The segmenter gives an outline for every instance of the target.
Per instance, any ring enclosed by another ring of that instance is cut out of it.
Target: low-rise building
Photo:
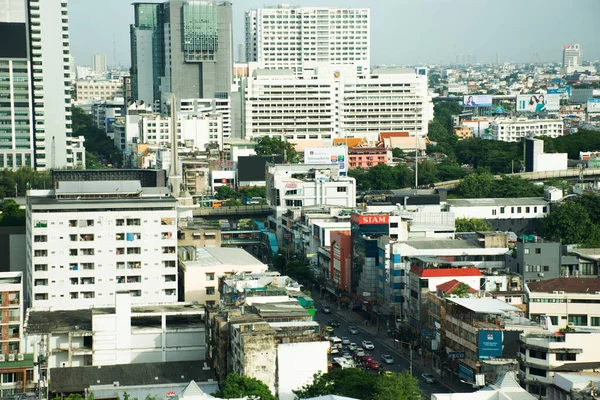
[[[573,327],[600,327],[600,278],[582,278],[571,277],[567,278],[556,278],[526,283],[525,288],[527,293],[529,318],[542,322],[548,317],[553,326],[560,328]]]
[[[575,373],[563,372],[555,372],[553,379],[553,383],[547,390],[547,396],[551,399],[563,399],[570,400],[587,399],[591,400],[598,397],[600,384],[600,373],[596,372],[579,372]]]
[[[563,135],[564,125],[562,119],[539,119],[517,118],[497,118],[490,123],[490,131],[493,140],[512,142],[517,142],[526,137],[536,137],[545,136],[555,138]]]
[[[180,266],[179,270],[183,300],[187,302],[194,301],[204,305],[217,305],[221,298],[219,287],[219,278],[225,276],[232,275],[242,272],[249,274],[267,272],[268,266],[255,258],[243,249],[238,248],[185,246],[179,249]]]
[[[380,164],[387,164],[391,157],[391,151],[384,147],[352,147],[348,149],[348,168],[358,168],[369,169]]]
[[[110,100],[116,97],[123,97],[123,83],[121,79],[102,80],[80,79],[75,82],[75,101],[80,102],[97,99],[104,100]]]
[[[507,372],[503,377],[494,383],[476,392],[462,393],[435,393],[431,395],[431,400],[452,400],[459,398],[462,400],[506,400],[510,399],[529,400],[536,400],[535,396],[529,393],[519,385],[517,377],[514,372]]]
[[[454,134],[459,138],[457,139],[461,140],[467,139],[473,137],[473,132],[471,128],[470,127],[466,127],[460,126],[462,127],[458,127],[454,128]]]
[[[513,273],[520,274],[523,278],[524,283],[527,283],[567,276],[577,276],[579,269],[579,261],[576,256],[565,254],[565,250],[559,242],[544,241],[540,238],[536,237],[521,237],[515,244],[512,252],[506,254],[506,267]],[[580,276],[597,277],[590,270],[584,269],[585,275]]]
[[[546,398],[550,399],[548,389],[554,382],[555,372],[591,372],[600,368],[600,360],[597,349],[600,338],[600,331],[581,331],[576,329],[558,332],[552,331],[522,333],[519,339],[520,347],[519,351],[520,363],[519,375],[521,382],[530,393]]]

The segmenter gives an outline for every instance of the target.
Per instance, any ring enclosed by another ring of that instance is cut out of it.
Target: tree
[[[376,399],[379,400],[422,400],[422,393],[417,379],[411,375],[407,370],[401,373],[394,373],[389,376],[382,375],[378,379],[375,390],[377,394]]]
[[[109,138],[104,130],[98,128],[90,115],[85,113],[84,110],[78,107],[72,107],[72,122],[73,136],[84,136],[86,151],[93,154],[103,160],[114,165],[120,165],[122,161],[122,153],[115,145],[113,140]]]
[[[541,226],[541,230],[542,236],[552,239],[559,239],[565,244],[580,244],[593,247],[598,247],[600,235],[598,227],[592,222],[587,209],[581,203],[574,201],[566,201],[553,209],[543,220]]]
[[[262,400],[278,400],[273,395],[267,385],[257,379],[239,375],[234,373],[228,375],[221,386],[221,389],[214,393],[212,395],[218,398],[226,398],[224,399],[239,398],[249,396],[255,396]]]
[[[475,218],[455,218],[455,228],[457,232],[473,232],[490,231],[492,226],[488,222],[483,219]]]
[[[267,155],[279,155],[284,156],[284,148],[286,155],[288,162],[297,162],[298,158],[297,152],[293,144],[287,141],[283,141],[280,137],[273,137],[265,136],[260,138],[254,148],[256,154],[260,156]]]
[[[456,296],[460,298],[465,298],[469,296],[470,290],[470,286],[462,282],[461,282],[456,288],[446,295],[447,296],[453,295]]]
[[[496,197],[491,195],[492,194],[491,190],[494,180],[493,174],[485,173],[478,174],[476,173],[472,173],[463,178],[454,189],[454,193],[460,197],[467,198],[481,198]]]
[[[405,156],[403,149],[399,148],[393,148],[392,150],[392,154],[393,158],[401,158]]]
[[[216,193],[215,196],[216,198],[221,200],[228,199],[235,197],[235,193],[233,189],[229,186],[227,185],[223,185],[218,188]]]

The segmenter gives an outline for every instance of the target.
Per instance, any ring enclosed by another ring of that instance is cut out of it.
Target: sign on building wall
[[[560,94],[551,94],[542,93],[538,94],[532,94],[518,95],[517,97],[516,112],[530,112],[537,113],[547,111],[558,111],[560,107]]]
[[[340,174],[346,174],[348,166],[348,146],[331,146],[329,147],[307,147],[304,151],[304,164],[338,164]]]
[[[500,330],[480,330],[478,333],[478,340],[479,358],[493,358],[502,357],[503,345],[503,332]]]
[[[463,105],[466,107],[492,107],[492,95],[470,95],[468,96],[464,96],[463,101]]]
[[[389,215],[385,214],[386,215],[360,215],[352,212],[351,217],[351,221],[358,224],[363,225],[369,225],[384,224],[389,225]]]

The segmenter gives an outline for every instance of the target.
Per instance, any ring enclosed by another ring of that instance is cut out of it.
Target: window
[[[547,206],[544,206],[542,210],[544,212],[542,213],[547,213]]]
[[[576,326],[587,326],[588,324],[587,315],[583,314],[584,315],[569,315],[568,318],[568,322]]]
[[[169,246],[165,247],[162,247],[162,253],[165,254],[174,254],[175,252],[175,247],[173,246]]]
[[[80,235],[79,236],[79,240],[82,241],[94,241],[94,235],[92,234],[82,234]]]
[[[34,242],[47,242],[47,235],[35,235],[34,238]]]
[[[530,207],[526,207],[525,210],[526,213],[530,213]]]
[[[529,248],[525,248],[524,250],[524,254],[530,254],[530,249]]]
[[[17,378],[16,373],[2,373],[2,383],[13,383],[17,382]]]
[[[500,207],[500,214],[504,214],[505,212],[505,207]]]
[[[557,353],[556,356],[556,360],[559,361],[576,361],[576,354],[574,353]]]
[[[493,216],[497,215],[497,210],[495,209],[492,210],[492,214]]]
[[[35,264],[34,269],[36,271],[47,271],[48,269],[48,265],[46,264]]]
[[[35,250],[34,252],[34,256],[37,257],[47,257],[48,253],[47,250]]]
[[[547,371],[542,369],[531,367],[529,367],[529,373],[532,375],[540,376],[542,377],[546,377]]]
[[[212,281],[216,278],[215,277],[214,273],[207,273],[205,275],[206,277],[206,281]]]
[[[141,222],[139,218],[134,218],[130,219],[128,218],[126,222],[127,222],[127,226],[138,226],[142,223]]]
[[[169,261],[163,261],[163,267],[168,268],[175,268],[176,266],[176,261],[172,260],[167,260]]]
[[[69,255],[72,256],[77,256],[78,254],[78,249],[70,249],[69,251]]]
[[[48,284],[48,279],[35,279],[34,282],[34,286],[47,286]]]
[[[137,247],[132,247],[134,248],[127,248],[127,254],[141,254],[141,248]]]
[[[347,190],[347,188],[345,187],[337,187],[337,191],[338,193],[342,192],[346,192]]]
[[[125,248],[116,248],[116,255],[121,255],[125,254]]]
[[[540,254],[542,253],[542,249],[540,248],[535,248],[535,254]]]
[[[174,275],[165,275],[164,278],[164,282],[175,282],[176,280],[176,276]]]
[[[206,295],[214,295],[215,293],[215,287],[207,287],[206,290]]]
[[[116,226],[123,226],[124,224],[124,219],[117,219],[116,222]]]
[[[34,298],[36,299],[34,300],[48,300],[48,294],[46,293],[36,293]]]
[[[600,317],[591,317],[591,326],[600,326]]]
[[[549,266],[543,266],[543,270],[544,272],[548,272],[549,270]]]
[[[171,239],[172,237],[172,232],[162,232],[161,234],[161,238],[162,240]]]
[[[175,219],[173,218],[161,218],[161,225],[174,225],[175,223]]]
[[[92,248],[83,248],[85,249],[80,249],[81,254],[84,255],[94,255],[94,249]]]
[[[521,213],[522,211],[522,207],[517,207],[517,213]]]
[[[398,223],[396,222],[391,222],[390,224],[390,228],[398,228]]]

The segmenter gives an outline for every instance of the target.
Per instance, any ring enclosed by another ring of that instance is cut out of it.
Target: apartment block
[[[53,190],[28,191],[27,200],[27,270],[25,288],[25,300],[30,307],[50,307],[60,309],[114,306],[116,291],[128,291],[133,298],[134,303],[161,302],[177,302],[177,227],[176,200],[169,195],[167,188],[142,187],[139,181],[99,181],[88,182],[78,181],[57,181]]]
[[[548,137],[555,138],[563,135],[564,125],[562,119],[538,119],[516,118],[499,118],[494,120],[490,124],[490,131],[493,140],[509,142],[519,142],[522,138],[547,136]]]
[[[299,7],[280,5],[246,11],[246,35],[245,56],[247,62],[257,61],[264,64],[266,68],[273,69],[289,68],[301,74],[304,62],[328,62],[332,64],[353,65],[358,73],[368,73],[370,66],[370,10],[365,8]]]
[[[123,81],[118,79],[112,80],[77,80],[75,83],[75,101],[80,102],[91,100],[111,100],[116,97],[123,97]]]

